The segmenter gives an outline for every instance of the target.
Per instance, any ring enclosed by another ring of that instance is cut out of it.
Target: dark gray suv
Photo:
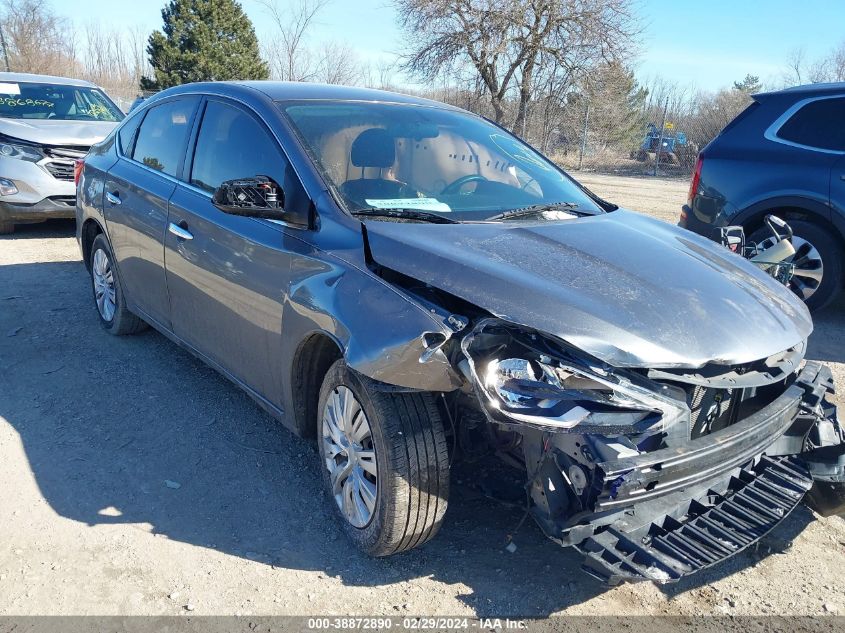
[[[303,84],[251,82],[188,85],[163,92],[146,101],[86,157],[78,184],[77,236],[90,273],[98,319],[112,334],[129,334],[151,325],[227,376],[294,432],[317,439],[327,498],[353,541],[370,555],[384,556],[422,545],[437,533],[447,508],[450,464],[463,456],[496,455],[524,481],[527,508],[551,539],[584,552],[587,571],[611,583],[647,579],[666,583],[719,562],[755,542],[809,494],[819,511],[836,512],[845,505],[845,433],[825,395],[833,389],[830,370],[816,362],[801,363],[812,324],[806,307],[774,279],[712,241],[602,201],[510,133],[475,115],[443,104],[386,92]]]
[[[689,199],[681,214],[679,225],[716,240],[720,226],[742,225],[753,242],[770,239],[771,233],[764,225],[765,215],[772,213],[787,220],[796,234],[792,241],[798,253],[790,260],[796,265],[790,287],[813,310],[829,304],[840,291],[843,283],[843,240],[845,236],[845,83],[809,85],[755,95],[752,104],[730,123],[701,153],[691,182]]]

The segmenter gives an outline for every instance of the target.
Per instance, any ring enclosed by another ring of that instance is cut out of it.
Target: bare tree
[[[359,60],[353,48],[346,43],[328,42],[323,45],[315,78],[322,83],[345,85],[353,85],[361,83],[364,77],[363,67]]]
[[[803,77],[806,72],[806,55],[803,46],[790,51],[787,57],[787,69],[783,76],[783,83],[788,86],[795,85],[800,85],[803,81]]]
[[[395,71],[395,63],[385,59],[380,59],[374,64],[370,62],[362,64],[360,74],[360,83],[366,87],[384,90],[391,90],[395,88],[393,82],[393,75]]]
[[[538,79],[545,74],[577,76],[600,61],[618,60],[631,54],[640,28],[633,12],[634,0],[394,0],[400,23],[408,39],[409,51],[402,60],[405,69],[429,82],[446,73],[459,72],[467,67],[472,68],[482,80],[497,122],[504,122],[508,96],[513,96],[517,105],[513,127],[517,132],[524,131],[529,108],[537,90]],[[548,77],[540,83],[548,84]]]
[[[77,70],[74,33],[68,22],[54,13],[52,9],[45,0],[1,0],[0,11],[2,15],[2,25],[10,67],[12,71],[46,74],[71,75]]]
[[[824,57],[811,66],[809,76],[809,80],[814,83],[825,82],[836,82],[845,81],[845,41]]]
[[[264,8],[276,27],[278,39],[274,39],[264,47],[273,75],[280,79],[290,81],[304,81],[313,80],[319,72],[320,62],[305,43],[306,35],[314,23],[319,12],[327,6],[331,0],[295,0],[291,6],[283,8],[277,0],[255,0]]]

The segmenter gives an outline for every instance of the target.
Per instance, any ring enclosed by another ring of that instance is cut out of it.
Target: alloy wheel
[[[341,385],[334,389],[327,401],[322,415],[321,426],[325,465],[329,473],[333,496],[343,515],[350,524],[357,528],[367,527],[375,511],[378,488],[378,473],[375,449],[369,421],[363,409],[351,390]]]
[[[824,271],[824,265],[819,251],[807,240],[795,235],[791,241],[796,251],[795,255],[786,260],[794,265],[793,275],[789,282],[789,288],[805,302],[817,291],[822,282]],[[774,245],[774,238],[770,237],[760,242],[757,247],[762,251]]]
[[[114,276],[109,257],[105,251],[101,249],[97,249],[93,255],[92,264],[92,276],[95,298],[98,310],[103,320],[107,322],[111,322],[115,315],[116,303],[116,293]]]

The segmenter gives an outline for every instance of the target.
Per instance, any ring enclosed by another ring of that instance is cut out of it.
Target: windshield
[[[440,215],[455,220],[485,220],[514,209],[564,205],[566,209],[593,214],[602,212],[595,201],[544,157],[502,129],[474,115],[442,108],[400,104],[324,101],[280,103],[294,125],[311,155],[326,177],[335,187],[352,213],[366,209],[407,209]],[[517,214],[522,218],[532,214]]]
[[[99,89],[77,86],[34,83],[0,82],[0,118],[27,119],[118,122],[123,119],[123,113]]]

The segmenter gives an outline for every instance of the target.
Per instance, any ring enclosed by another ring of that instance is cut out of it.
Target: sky
[[[750,73],[759,76],[766,84],[777,84],[786,68],[787,58],[791,51],[802,47],[808,60],[817,59],[845,40],[845,0],[669,0],[637,0],[644,27],[641,52],[634,64],[641,82],[658,75],[680,84],[706,90],[717,90]],[[396,25],[396,15],[388,0],[334,0],[321,14],[311,36],[317,41],[338,40],[348,43],[362,60],[376,65],[379,60],[392,60],[402,48],[402,36]],[[165,0],[48,0],[56,12],[69,18],[81,27],[90,22],[99,22],[105,27],[123,28],[138,25],[150,31],[161,27],[161,10]],[[255,25],[260,38],[270,36],[272,32],[264,11],[255,0],[242,0],[242,4]]]

